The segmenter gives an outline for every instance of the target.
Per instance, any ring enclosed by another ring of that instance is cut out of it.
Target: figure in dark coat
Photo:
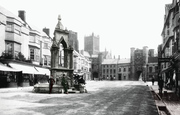
[[[65,95],[66,94],[68,94],[68,82],[66,78],[65,79],[65,74],[63,74],[62,81],[61,80],[61,84],[63,87]]]
[[[152,80],[152,85],[154,85],[154,82],[155,80],[153,75]]]
[[[158,82],[159,88],[159,93],[162,94],[164,83],[163,79],[161,78],[160,77]]]
[[[51,76],[48,81],[49,83],[49,95],[51,93],[53,86],[55,82],[55,81],[52,76]]]

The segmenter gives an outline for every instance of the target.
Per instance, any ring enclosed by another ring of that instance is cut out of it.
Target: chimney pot
[[[25,11],[23,10],[19,10],[18,13],[18,15],[25,23],[26,21]]]

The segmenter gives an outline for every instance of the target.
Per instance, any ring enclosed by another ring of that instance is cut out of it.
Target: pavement
[[[155,98],[156,106],[160,109],[164,107],[166,108],[166,114],[167,115],[180,115],[180,99],[172,90],[168,90],[164,88],[163,89],[163,93],[161,97],[159,94],[158,85],[156,81],[153,86],[152,83],[153,82],[146,82],[146,84],[151,88],[149,89],[153,90],[159,99],[156,100]],[[165,114],[161,113],[162,115],[166,115]]]

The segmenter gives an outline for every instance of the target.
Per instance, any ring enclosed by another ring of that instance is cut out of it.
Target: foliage
[[[0,57],[0,59],[14,59],[20,61],[31,63],[32,63],[32,61],[28,59],[27,60],[21,52],[17,53],[19,54],[14,56],[12,55],[14,54],[8,53],[4,51],[4,53],[3,51]]]
[[[16,57],[15,55],[15,59],[21,61],[26,61],[26,59],[22,53],[20,51]]]
[[[13,59],[13,54],[4,52],[3,51],[0,57],[0,59]]]

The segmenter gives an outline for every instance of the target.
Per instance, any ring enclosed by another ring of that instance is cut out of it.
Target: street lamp
[[[146,69],[146,65],[144,65],[143,68],[143,72],[144,82],[146,82],[146,71],[145,73]]]

